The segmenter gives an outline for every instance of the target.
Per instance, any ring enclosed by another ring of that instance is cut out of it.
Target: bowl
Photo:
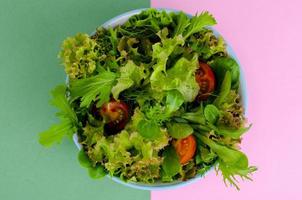
[[[149,184],[127,181],[129,182],[126,182],[117,177],[112,176],[108,175],[106,176],[116,182],[129,187],[137,189],[153,191],[156,190],[161,190],[174,189],[188,185],[201,179],[205,174],[203,175],[197,175],[193,178],[190,179],[186,181],[176,181],[168,183],[159,183]],[[106,22],[102,25],[105,28],[114,27],[118,25],[124,24],[131,16],[138,14],[142,11],[148,9],[146,8],[141,8],[143,9],[138,9],[127,12],[126,12],[111,19]],[[240,85],[239,91],[241,96],[243,107],[245,108],[245,112],[246,114],[247,102],[246,85],[245,80],[243,74],[242,68],[240,67]],[[225,41],[228,54],[236,60],[239,65],[241,66],[238,59],[235,54],[235,53],[227,41]],[[75,144],[79,150],[82,148],[78,141],[78,137],[77,134],[73,134],[73,140]],[[159,10],[163,10],[167,12],[179,12],[178,10],[168,9],[157,9]],[[213,28],[211,28],[216,36],[220,35],[218,31],[217,31]],[[186,14],[190,17],[193,17],[189,14]]]

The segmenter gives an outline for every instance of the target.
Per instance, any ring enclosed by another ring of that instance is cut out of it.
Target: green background
[[[57,57],[61,42],[67,37],[79,32],[91,33],[95,28],[114,16],[133,9],[150,6],[148,0],[32,0],[0,0],[0,125],[0,199],[10,200],[25,199],[36,200],[41,199],[46,200],[95,199],[114,200],[121,199],[142,200],[149,199],[149,192],[132,189],[116,183],[107,178],[95,181],[89,178],[85,169],[80,167],[76,158],[77,150],[72,141],[67,141],[50,149],[46,149],[38,144],[38,133],[48,128],[48,126],[56,121],[54,114],[56,110],[48,104],[50,89],[65,80],[63,69],[59,64]]]

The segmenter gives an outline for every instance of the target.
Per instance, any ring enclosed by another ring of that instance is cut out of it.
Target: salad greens
[[[221,36],[216,36],[209,27],[217,23],[214,18],[208,11],[191,17],[182,12],[169,12],[147,9],[131,17],[122,25],[106,29],[100,26],[93,35],[79,34],[64,41],[59,55],[61,59],[68,77],[68,84],[58,86],[53,90],[51,103],[59,110],[57,114],[59,122],[40,134],[40,143],[47,147],[60,142],[66,136],[77,134],[82,148],[78,155],[79,163],[88,170],[90,176],[97,179],[106,175],[115,176],[127,181],[155,184],[159,182],[183,181],[205,173],[213,167],[222,175],[224,180],[239,189],[236,176],[251,180],[250,175],[257,168],[249,165],[247,156],[239,150],[242,135],[250,129],[251,125],[247,125],[239,91],[240,83],[240,72],[238,63],[226,52],[226,44]]]

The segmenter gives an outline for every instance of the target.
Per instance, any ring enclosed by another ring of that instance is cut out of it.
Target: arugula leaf
[[[50,102],[51,104],[60,110],[57,113],[58,118],[60,119],[60,123],[58,123],[52,126],[47,130],[39,134],[39,142],[44,146],[48,147],[56,143],[59,143],[66,136],[70,136],[75,133],[76,130],[77,118],[76,114],[70,106],[65,94],[67,88],[63,85],[59,85],[53,89],[51,93],[52,95],[52,99]]]
[[[216,24],[216,20],[215,19],[208,11],[204,12],[199,15],[195,15],[195,16],[191,18],[190,23],[190,24],[184,33],[184,38],[188,38],[189,36],[202,30],[207,26],[211,26]]]
[[[112,45],[112,54],[115,55],[117,54],[117,47],[118,43],[117,34],[117,30],[110,27],[109,29],[110,37],[111,38],[109,38]]]
[[[116,77],[115,73],[113,73],[109,71],[104,71],[97,75],[89,78],[77,80],[71,80],[70,85],[70,90],[72,99],[81,98],[81,102],[80,107],[88,107],[92,101],[98,101],[97,106],[101,106],[101,105],[109,100],[111,90]]]
[[[112,91],[111,89],[114,98],[117,99],[118,99],[119,94],[123,91],[133,86],[140,86],[140,83],[142,79],[146,78],[146,75],[142,66],[137,66],[133,61],[129,60],[126,65],[120,68],[120,76],[117,80],[117,83],[114,87],[113,85]]]
[[[204,143],[210,147],[213,152],[215,152],[218,156],[218,168],[221,172],[223,176],[223,178],[225,182],[227,181],[233,185],[239,190],[235,176],[240,176],[241,178],[245,178],[251,180],[250,176],[249,175],[253,172],[257,170],[257,168],[253,166],[249,167],[248,160],[247,156],[243,153],[237,150],[229,148],[226,146],[220,144],[204,136],[198,135],[199,134],[195,135]]]
[[[228,70],[225,74],[223,81],[220,88],[220,91],[217,98],[215,99],[213,104],[218,107],[222,106],[221,105],[225,100],[230,92],[231,86],[231,74]]]
[[[197,110],[194,112],[187,112],[185,113],[181,116],[182,118],[194,123],[196,123],[204,125],[206,123],[205,120],[203,105],[202,103],[201,103]]]
[[[174,31],[174,36],[181,34],[185,31],[185,30],[190,24],[190,20],[188,16],[184,13],[183,12],[179,12],[176,16],[176,24],[177,24]]]
[[[43,132],[40,133],[39,141],[40,143],[41,144],[46,147],[49,147],[56,143],[60,143],[65,136],[70,136],[75,133],[76,129],[75,127],[70,120],[66,119],[65,119],[60,122],[60,123],[53,125],[47,130]]]
[[[193,133],[193,129],[189,124],[185,123],[167,123],[168,132],[171,137],[177,139],[181,139],[186,137],[192,134]]]
[[[179,158],[175,150],[172,146],[170,146],[166,148],[163,153],[164,160],[163,161],[162,168],[166,175],[170,177],[172,177],[179,173],[181,169],[181,165],[179,159]]]
[[[145,138],[152,140],[154,140],[161,137],[162,135],[162,133],[159,127],[155,122],[143,119],[139,122],[137,127],[139,134]]]
[[[216,106],[215,106],[211,104],[210,104],[206,106],[204,110],[204,115],[207,121],[208,121],[212,124],[215,124],[218,119],[219,119],[219,115],[220,115],[219,111]]]
[[[234,139],[238,139],[246,132],[251,128],[251,125],[247,126],[249,127],[241,127],[237,129],[233,128],[226,127],[220,126],[218,126],[217,134],[222,135],[228,137],[230,137]]]

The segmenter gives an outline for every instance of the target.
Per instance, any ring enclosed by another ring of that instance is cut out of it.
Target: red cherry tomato
[[[111,101],[102,105],[100,112],[101,116],[105,119],[106,124],[110,130],[111,129],[114,132],[121,130],[124,128],[129,119],[129,110],[128,106],[124,102],[120,101],[111,100]]]
[[[196,150],[196,140],[194,136],[192,135],[191,135],[187,137],[182,139],[179,139],[174,142],[174,146],[178,155],[180,159],[180,163],[183,164],[185,164],[193,158],[195,154]]]
[[[213,72],[211,68],[208,64],[200,62],[199,65],[200,66],[198,70],[196,71],[195,78],[198,84],[199,84],[200,90],[198,95],[197,98],[198,101],[206,100],[213,91],[214,91],[216,83],[215,77]]]

